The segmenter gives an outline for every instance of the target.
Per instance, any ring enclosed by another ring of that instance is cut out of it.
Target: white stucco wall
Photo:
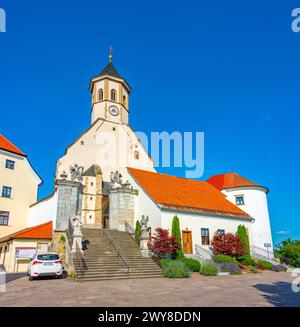
[[[252,221],[243,219],[228,218],[223,216],[207,215],[199,213],[191,213],[179,211],[162,209],[150,198],[129,173],[129,181],[134,189],[138,190],[138,194],[135,198],[135,208],[134,215],[135,223],[138,218],[140,220],[142,215],[149,215],[149,222],[153,233],[157,227],[167,229],[171,232],[173,216],[177,215],[179,217],[181,230],[188,230],[192,232],[193,251],[195,251],[195,243],[202,246],[201,233],[201,228],[208,228],[210,239],[212,239],[215,232],[219,229],[224,229],[227,234],[227,232],[235,234],[239,225],[244,225],[248,229],[250,245],[253,243],[252,234]]]
[[[248,230],[249,235],[249,239],[250,245],[252,242],[252,222],[244,219],[236,219],[216,216],[210,215],[198,214],[175,211],[168,211],[162,210],[162,228],[167,229],[171,232],[173,216],[177,215],[180,222],[180,230],[188,230],[192,232],[193,251],[195,251],[195,244],[202,246],[201,233],[201,228],[208,228],[210,240],[212,240],[215,232],[219,229],[224,229],[226,233],[236,233],[237,228],[240,224],[244,225]]]
[[[138,195],[134,195],[134,222],[138,221],[136,220],[141,220],[142,215],[148,216],[149,218],[149,224],[151,227],[153,232],[157,227],[161,227],[161,212],[160,208],[144,191],[135,181],[131,176],[129,173],[129,181],[135,190],[138,190]]]
[[[127,178],[127,171],[126,167],[131,167],[151,171],[155,171],[153,162],[139,141],[137,136],[129,126],[125,125],[116,124],[109,122],[98,121],[96,124],[67,149],[67,153],[57,161],[56,179],[64,170],[68,175],[70,166],[76,163],[87,169],[95,163],[101,167],[102,175],[104,181],[110,181],[110,175],[111,171],[119,170],[123,176],[125,182]],[[134,151],[139,151],[139,159],[134,159]]]
[[[56,223],[57,203],[58,194],[57,189],[52,196],[49,197],[44,199],[37,203],[31,206],[29,210],[29,223],[28,227],[30,227],[45,223],[51,221],[53,222],[53,229],[57,228],[55,227]]]
[[[266,250],[264,247],[264,243],[271,243],[272,245],[271,251],[273,251],[273,246],[268,208],[266,192],[265,188],[253,187],[242,187],[244,188],[239,188],[223,190],[222,192],[227,196],[227,200],[235,204],[235,200],[237,195],[243,195],[245,204],[243,205],[239,205],[240,208],[254,218],[255,220],[252,227],[253,235],[253,245]]]

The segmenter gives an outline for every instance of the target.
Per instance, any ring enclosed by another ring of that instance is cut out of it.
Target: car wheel
[[[30,276],[29,277],[29,281],[33,281],[34,279],[34,277]]]

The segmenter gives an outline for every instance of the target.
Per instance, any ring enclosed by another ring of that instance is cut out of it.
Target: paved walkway
[[[56,280],[56,279],[39,280],[31,282],[25,277],[7,283],[7,293],[0,293],[0,307],[5,306],[106,306],[167,306],[171,307],[180,306],[300,306],[300,293],[292,293],[291,283],[295,278],[289,273],[264,272],[260,274],[244,274],[240,276],[229,276],[203,277],[195,272],[191,278],[185,279],[168,279],[164,278],[108,281],[77,283],[71,279]]]

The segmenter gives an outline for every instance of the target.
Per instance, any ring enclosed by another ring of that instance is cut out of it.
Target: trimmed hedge
[[[214,261],[219,263],[223,263],[230,262],[235,264],[238,265],[239,263],[236,259],[228,255],[223,255],[219,254],[214,256]]]
[[[258,260],[256,263],[256,266],[263,268],[263,269],[272,270],[273,265],[270,262],[262,260]]]
[[[163,269],[164,277],[173,278],[186,278],[190,277],[191,273],[190,269],[186,266],[184,262],[180,260],[171,260],[171,262],[165,263],[164,264]]]
[[[199,272],[201,268],[201,264],[198,260],[190,258],[186,258],[186,257],[182,259],[182,260],[191,271],[195,272]]]
[[[246,266],[254,266],[256,265],[256,261],[249,255],[245,255],[245,256],[240,257],[237,259],[241,262],[240,263]]]
[[[210,262],[205,262],[207,263],[202,263],[200,271],[200,275],[201,274],[205,276],[217,276],[218,274],[218,269],[216,265],[214,263]]]
[[[173,262],[175,260],[169,259],[161,259],[159,262],[161,267],[163,268]]]

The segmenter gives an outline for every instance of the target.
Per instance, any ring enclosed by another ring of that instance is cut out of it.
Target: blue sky
[[[131,117],[130,122],[134,129],[148,133],[152,131],[205,131],[205,179],[214,174],[233,171],[270,188],[269,203],[274,242],[288,236],[300,238],[298,203],[299,199],[300,164],[299,143],[299,117],[300,34],[291,31],[292,9],[300,6],[300,1],[255,1],[249,2],[228,0],[204,1],[95,1],[5,0],[0,3],[0,7],[7,11],[7,33],[0,33],[0,131],[29,155],[32,163],[45,182],[40,189],[40,198],[52,192],[56,160],[63,155],[65,147],[75,139],[90,124],[90,97],[88,86],[90,77],[99,73],[107,62],[107,49],[110,44],[114,47],[114,63],[119,72],[128,80],[133,89],[131,97]],[[182,169],[168,168],[159,171],[180,175],[185,174]],[[289,231],[285,236],[277,231]]]

